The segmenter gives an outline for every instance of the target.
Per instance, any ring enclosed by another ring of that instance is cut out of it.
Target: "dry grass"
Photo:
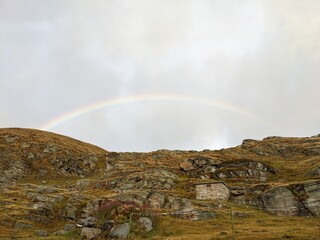
[[[216,219],[201,221],[193,221],[177,219],[173,217],[162,217],[159,225],[154,232],[148,236],[151,239],[187,239],[211,240],[214,239],[280,239],[284,238],[299,239],[320,239],[320,218],[286,217],[280,217],[268,214],[252,208],[244,208],[240,206],[238,207],[234,207],[234,212],[239,211],[248,213],[249,217],[244,218],[234,217],[235,235],[233,233],[231,215],[227,208],[222,210]]]
[[[279,186],[308,181],[313,178],[306,174],[319,166],[320,156],[307,156],[295,154],[289,157],[280,155],[259,155],[239,147],[217,151],[171,151],[163,150],[147,153],[121,153],[115,160],[121,164],[116,171],[105,176],[99,169],[105,168],[105,156],[108,152],[96,146],[79,141],[65,136],[36,130],[24,129],[0,129],[0,136],[19,136],[18,140],[10,144],[10,149],[4,138],[0,139],[0,164],[7,164],[2,155],[8,159],[24,159],[31,169],[29,173],[18,181],[16,185],[0,192],[0,239],[41,239],[34,236],[35,230],[46,229],[50,233],[63,229],[65,222],[61,219],[55,219],[49,224],[30,222],[24,217],[34,204],[31,199],[27,199],[22,184],[29,184],[42,185],[53,186],[67,196],[74,194],[82,194],[92,198],[107,198],[113,196],[115,192],[92,187],[82,190],[74,188],[71,192],[69,186],[75,186],[80,177],[73,175],[64,175],[57,172],[49,161],[54,156],[43,154],[44,147],[49,143],[53,143],[59,147],[57,154],[69,153],[78,156],[88,153],[96,154],[100,160],[96,163],[96,170],[86,176],[93,183],[103,183],[114,178],[125,177],[132,173],[140,172],[157,168],[167,169],[179,175],[179,181],[169,193],[194,200],[195,195],[192,183],[201,180],[189,178],[179,170],[179,164],[184,160],[200,156],[219,159],[223,162],[229,161],[249,160],[263,162],[277,171],[276,175],[270,174],[266,185]],[[130,239],[169,239],[173,240],[188,239],[192,240],[235,239],[280,239],[285,238],[310,240],[320,239],[320,218],[292,217],[281,217],[272,215],[251,207],[234,205],[234,212],[247,212],[248,217],[234,217],[235,235],[233,234],[230,209],[226,208],[216,209],[217,217],[213,219],[204,221],[193,221],[178,219],[171,216],[164,216],[160,217],[159,223],[153,231],[143,236],[135,236]],[[294,143],[297,151],[303,150],[306,146],[303,139],[293,138],[270,139],[271,144],[289,144]],[[31,160],[25,157],[28,151],[42,153],[43,159]],[[14,229],[14,224],[18,221],[33,224],[31,229]],[[229,179],[225,181],[231,185],[249,185],[254,183]],[[40,167],[49,170],[48,175],[42,178],[37,176]],[[49,236],[44,239],[77,239],[77,236],[67,236],[63,237]],[[31,148],[21,148],[21,143],[28,142]],[[264,144],[268,147],[269,142],[265,143],[258,142],[256,147]]]

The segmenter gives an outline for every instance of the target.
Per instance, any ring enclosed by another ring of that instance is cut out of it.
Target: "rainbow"
[[[155,102],[168,102],[194,104],[207,105],[208,107],[212,107],[221,109],[246,117],[255,121],[263,125],[270,127],[274,127],[274,125],[269,123],[248,111],[241,108],[237,106],[229,104],[223,101],[213,100],[208,100],[189,96],[179,95],[133,95],[135,96],[130,96],[113,99],[108,99],[91,104],[61,115],[56,118],[51,120],[47,122],[38,128],[45,130],[52,130],[62,124],[66,122],[101,109],[107,108],[111,108],[116,107],[122,105],[134,103]]]

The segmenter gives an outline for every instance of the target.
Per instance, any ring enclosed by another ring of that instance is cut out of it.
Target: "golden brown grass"
[[[149,235],[150,239],[184,239],[188,240],[197,239],[209,240],[216,239],[280,239],[284,238],[299,239],[320,239],[320,222],[319,218],[287,217],[281,217],[262,212],[254,208],[245,208],[241,206],[233,207],[235,212],[239,211],[248,213],[250,217],[242,218],[234,216],[234,220],[235,234],[233,234],[232,224],[230,210],[223,208],[215,219],[203,221],[193,221],[177,219],[173,217],[162,217],[159,226],[156,228],[155,233]]]
[[[59,149],[78,156],[88,153],[95,153],[99,159],[96,165],[97,171],[87,176],[93,183],[98,182],[102,183],[114,177],[124,177],[131,173],[157,168],[166,168],[179,175],[178,183],[167,193],[191,199],[196,198],[192,183],[202,180],[189,178],[179,170],[179,164],[186,159],[202,156],[216,158],[222,161],[238,161],[243,159],[262,162],[272,167],[277,171],[277,175],[270,175],[266,184],[277,186],[308,181],[315,178],[308,176],[307,173],[319,166],[320,156],[306,156],[297,154],[290,157],[275,155],[262,156],[238,147],[217,151],[206,151],[202,152],[190,151],[157,151],[149,153],[122,153],[117,161],[123,164],[111,176],[109,172],[106,177],[99,169],[105,168],[105,156],[108,152],[96,146],[79,141],[62,135],[29,129],[0,129],[0,135],[4,136],[8,135],[19,136],[18,140],[10,144],[11,152],[10,159],[24,159],[34,171],[19,180],[16,186],[11,187],[0,193],[0,239],[12,239],[16,238],[27,239],[37,239],[34,235],[34,231],[38,229],[47,229],[50,233],[63,229],[65,222],[61,219],[55,219],[49,224],[29,222],[24,218],[27,212],[33,205],[32,200],[27,199],[21,184],[33,184],[42,185],[45,179],[45,185],[58,187],[60,193],[68,195],[81,194],[94,198],[107,198],[115,194],[113,191],[107,191],[103,189],[92,188],[70,191],[65,186],[75,186],[79,177],[72,175],[64,176],[53,169],[50,161],[52,156],[43,154],[43,148],[49,143],[59,144]],[[310,240],[320,239],[320,219],[312,217],[283,217],[275,216],[251,207],[234,205],[234,212],[243,212],[248,213],[248,217],[242,218],[234,216],[235,236],[232,227],[230,208],[217,209],[217,217],[213,219],[204,221],[194,221],[178,219],[171,216],[161,216],[158,225],[152,232],[142,236],[131,237],[131,239],[169,239],[173,240],[184,239],[188,240],[239,239],[280,239],[285,238]],[[44,157],[36,161],[27,159],[21,149],[21,142],[26,142],[30,144],[30,148],[24,149],[41,153]],[[14,225],[17,220],[34,225],[31,229],[14,229]],[[50,169],[48,176],[41,178],[37,177],[37,170],[41,168]],[[283,138],[273,140],[288,144],[301,140],[295,138]],[[240,182],[232,180],[225,180],[229,185],[250,185],[250,182]],[[44,239],[77,239],[76,236],[59,237],[55,236],[49,236]],[[298,151],[304,148],[306,143],[299,145],[295,143]],[[0,144],[1,149],[5,149],[7,143],[3,140]]]

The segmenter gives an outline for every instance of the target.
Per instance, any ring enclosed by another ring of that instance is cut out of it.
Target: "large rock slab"
[[[279,187],[272,189],[263,194],[261,198],[264,204],[266,211],[270,212],[276,215],[288,215],[292,216],[299,215],[304,215],[305,209],[303,205],[291,191],[286,187]]]

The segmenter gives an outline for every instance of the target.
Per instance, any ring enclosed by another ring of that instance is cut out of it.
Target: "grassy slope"
[[[219,158],[223,161],[230,161],[244,159],[260,161],[269,165],[276,169],[278,174],[270,179],[268,183],[274,185],[285,185],[291,183],[305,181],[311,179],[305,174],[318,166],[320,159],[319,155],[309,157],[298,155],[288,158],[277,156],[259,156],[249,151],[238,147],[219,151],[187,152],[176,151],[172,152],[155,152],[135,155],[136,161],[146,163],[144,168],[133,164],[123,169],[124,172],[129,170],[134,171],[163,166],[181,175],[176,188],[172,191],[181,196],[195,198],[193,190],[184,188],[192,181],[196,181],[200,179],[189,179],[179,173],[179,163],[190,157],[203,156]],[[248,212],[248,217],[244,218],[234,217],[236,239],[278,239],[291,236],[295,239],[320,239],[320,218],[286,217],[277,217],[250,207],[233,205],[234,212]],[[218,218],[210,220],[195,222],[179,219],[169,216],[161,217],[159,224],[154,231],[141,238],[147,237],[151,239],[232,239],[233,233],[232,229],[230,208],[223,208],[218,210]],[[17,237],[25,239],[35,239],[33,234],[36,229],[47,229],[51,232],[61,229],[66,222],[59,220],[54,220],[50,226],[39,223],[33,223],[32,229],[21,230],[13,229],[8,226],[21,218],[33,203],[21,194],[19,184],[24,183],[41,184],[42,179],[38,179],[32,173],[17,182],[18,184],[0,193],[0,219],[4,224],[0,225],[0,238]],[[0,129],[0,136],[12,135],[19,136],[18,143],[25,142],[43,146],[49,142],[53,142],[73,153],[90,152],[103,156],[106,151],[96,146],[79,141],[63,136],[51,133],[27,129]],[[75,183],[78,178],[73,176],[64,177],[52,171],[45,185],[61,186],[62,190],[65,185]],[[90,189],[82,193],[93,197],[98,196],[109,197],[112,192]],[[94,180],[99,178],[99,174],[93,174],[87,177]],[[65,239],[70,237],[49,237],[45,239]],[[96,167],[103,167],[105,163],[101,160]],[[21,157],[19,151],[15,149],[17,153],[11,156]],[[44,160],[40,164],[49,165],[48,161]],[[132,161],[129,152],[127,162]],[[40,167],[34,164],[33,168]],[[19,148],[18,144],[12,146]],[[5,146],[3,141],[0,146]],[[236,183],[229,181],[231,185]],[[290,138],[287,143],[290,144]],[[136,235],[135,239],[139,239]]]

